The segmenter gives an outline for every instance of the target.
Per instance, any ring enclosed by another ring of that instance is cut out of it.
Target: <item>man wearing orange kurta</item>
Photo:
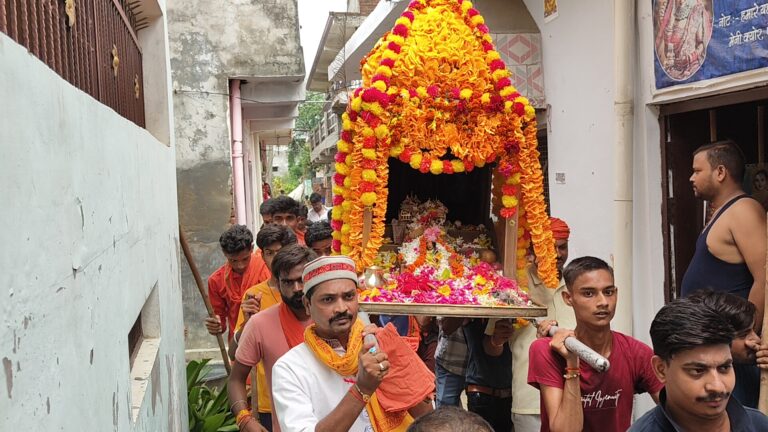
[[[206,318],[205,323],[207,329],[211,334],[216,335],[228,330],[228,340],[232,340],[243,294],[247,289],[269,279],[270,275],[269,270],[260,255],[253,252],[253,235],[245,225],[234,225],[222,234],[219,241],[222,252],[228,261],[214,272],[208,279],[208,295],[216,316]]]

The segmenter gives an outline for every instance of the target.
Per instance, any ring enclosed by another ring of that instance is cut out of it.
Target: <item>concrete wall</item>
[[[228,2],[231,7],[224,7],[218,2],[195,0],[169,0],[169,32],[174,95],[173,100],[176,128],[179,219],[187,234],[195,259],[204,279],[225,261],[218,248],[218,237],[229,225],[232,210],[230,132],[228,104],[228,79],[238,77],[252,77],[267,81],[296,76],[300,82],[304,74],[302,50],[299,39],[297,0],[258,2],[243,0]],[[202,323],[205,309],[186,263],[182,259],[182,278],[185,324],[188,330],[187,348],[202,349],[215,347],[215,339],[208,335]]]
[[[525,0],[526,5],[541,31],[546,101],[549,105],[548,116],[548,137],[551,214],[567,221],[571,228],[570,257],[593,255],[610,261],[613,250],[613,150],[614,134],[613,89],[614,85],[613,62],[613,23],[612,2],[608,0],[591,0],[587,2],[558,2],[559,18],[544,24],[543,13],[543,1]],[[562,185],[555,181],[555,173],[564,173],[566,181]],[[590,203],[590,207],[599,211],[585,211],[584,203]]]
[[[0,430],[127,431],[188,431],[177,227],[175,153],[172,138],[164,143],[153,136],[171,130],[167,44],[164,18],[158,19],[143,37],[145,60],[144,77],[155,90],[147,114],[153,132],[140,128],[68,83],[4,34],[0,34],[0,157],[0,202],[4,203],[0,218],[0,282],[0,355],[2,362],[0,377]],[[144,334],[155,343],[141,368],[147,380],[134,381],[129,363],[128,333],[143,309]],[[131,390],[143,386],[143,396]]]

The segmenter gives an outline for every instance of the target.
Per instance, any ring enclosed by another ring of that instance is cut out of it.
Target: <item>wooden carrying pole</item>
[[[768,370],[761,369],[760,380],[760,388],[758,405],[758,409],[764,414],[768,415]],[[763,334],[761,344],[765,344],[768,340],[766,333],[768,330],[768,255],[767,253],[766,262],[766,273],[764,307],[764,313],[761,333]],[[768,232],[768,221],[767,223],[767,234]]]
[[[215,314],[209,300],[204,287],[203,282],[191,253],[190,249],[183,230],[179,224],[179,239],[185,257],[188,263],[195,280],[197,287],[206,307],[207,311],[209,317],[214,318]],[[231,373],[231,368],[226,350],[226,347],[222,335],[218,334],[216,336],[224,365],[228,375]]]

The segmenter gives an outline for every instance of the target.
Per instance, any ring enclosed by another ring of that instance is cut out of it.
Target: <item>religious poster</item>
[[[656,89],[724,76],[768,66],[768,0],[654,0],[653,10]]]
[[[557,0],[544,0],[544,19],[545,23],[549,22],[557,18],[558,14],[558,7]]]
[[[745,168],[745,174],[743,184],[744,191],[749,194],[763,205],[764,208],[768,209],[768,166],[765,164],[748,164]]]

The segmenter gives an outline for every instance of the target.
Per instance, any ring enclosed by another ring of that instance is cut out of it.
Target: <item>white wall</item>
[[[551,214],[566,221],[571,229],[570,258],[591,255],[610,260],[613,253],[614,139],[615,133],[613,103],[614,76],[613,69],[613,21],[612,2],[608,0],[570,1],[558,1],[559,17],[548,23],[544,22],[542,0],[526,0],[525,3],[541,31],[546,102],[549,106],[548,133],[549,169],[551,204]],[[557,184],[555,173],[565,173],[565,184]]]
[[[185,431],[187,427],[176,195],[175,150],[170,134],[172,124],[166,113],[165,135],[170,141],[169,146],[69,84],[5,35],[0,33],[0,204],[0,287],[0,358],[0,430],[127,431]],[[132,400],[127,335],[154,286],[157,291],[157,304],[144,310],[158,316],[160,344],[142,401]],[[147,80],[164,81],[167,94],[168,73],[145,76]],[[131,421],[131,405],[139,405],[137,421]],[[168,52],[164,34],[157,48]],[[172,112],[166,100],[165,113]]]

